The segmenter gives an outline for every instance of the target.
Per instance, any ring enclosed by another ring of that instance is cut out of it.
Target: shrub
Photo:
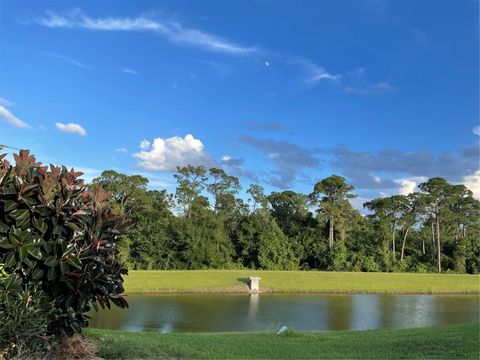
[[[51,166],[43,166],[26,150],[22,150],[18,155],[14,155],[15,165],[11,165],[5,158],[5,154],[0,156],[0,261],[8,272],[16,275],[23,290],[32,287],[38,286],[48,299],[56,314],[51,320],[48,326],[48,333],[56,336],[73,334],[89,324],[87,314],[91,306],[98,310],[98,305],[110,308],[111,303],[121,307],[128,307],[127,301],[121,296],[124,291],[122,275],[127,274],[127,270],[117,256],[118,236],[124,231],[126,223],[123,218],[113,215],[110,209],[109,195],[97,187],[88,188],[78,177],[83,174],[61,167]]]
[[[54,316],[54,311],[49,305],[47,299],[41,290],[34,286],[27,286],[24,290],[20,280],[15,274],[8,275],[0,269],[0,317],[2,320],[0,323],[0,358],[11,358],[15,356],[18,358],[25,358],[40,350],[46,350],[50,347],[48,334],[48,327],[51,317]]]

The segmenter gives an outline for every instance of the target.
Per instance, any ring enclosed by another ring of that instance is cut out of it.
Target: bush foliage
[[[120,235],[127,225],[123,217],[114,215],[110,208],[109,195],[99,187],[88,188],[79,177],[83,174],[65,167],[43,166],[27,150],[23,150],[14,155],[15,165],[10,164],[5,155],[0,155],[0,263],[3,263],[7,272],[15,275],[20,287],[25,290],[29,287],[38,287],[48,299],[55,313],[48,325],[48,333],[54,336],[71,335],[89,324],[87,313],[92,306],[98,310],[98,305],[110,308],[111,303],[121,307],[128,307],[127,301],[121,296],[124,291],[122,275],[127,274],[127,270],[117,255],[117,247]]]
[[[17,357],[15,358],[35,357],[36,352],[48,349],[50,346],[48,332],[48,327],[51,317],[55,316],[55,310],[51,308],[48,300],[41,290],[39,290],[37,285],[29,286],[31,285],[22,286],[20,279],[13,274],[7,274],[0,264],[0,359]]]

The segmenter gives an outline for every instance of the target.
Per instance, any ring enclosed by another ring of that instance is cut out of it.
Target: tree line
[[[229,175],[222,169],[191,165],[177,168],[176,179],[177,185],[174,193],[147,189],[148,179],[139,175],[128,176],[108,169],[92,181],[94,185],[99,185],[112,193],[113,212],[130,218],[132,225],[124,238],[122,253],[129,267],[135,269],[176,269],[245,268],[275,270],[378,271],[479,273],[480,263],[480,203],[464,185],[454,185],[439,177],[433,178],[419,185],[420,192],[374,199],[363,205],[369,214],[364,216],[352,206],[350,201],[355,198],[354,188],[342,176],[333,175],[316,183],[309,194],[287,191],[266,193],[260,185],[252,184],[245,190],[249,197],[246,201],[239,196],[241,185],[237,177]]]

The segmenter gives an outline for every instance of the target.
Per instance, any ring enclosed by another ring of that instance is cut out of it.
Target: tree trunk
[[[436,251],[435,236],[435,231],[433,219],[432,220],[431,224],[432,236],[432,260],[436,259],[435,258]]]
[[[395,219],[393,224],[392,239],[392,245],[393,257],[395,260],[396,256],[395,239],[396,221]]]
[[[334,238],[334,226],[333,217],[331,217],[329,223],[329,245],[330,249],[333,248]]]
[[[401,253],[401,259],[399,260],[403,261],[404,255],[404,251],[406,242],[406,238],[407,238],[410,227],[407,227],[406,231],[405,231],[402,244]]]
[[[425,252],[425,240],[422,236],[422,253],[424,256]]]
[[[438,214],[437,212],[436,221],[437,239],[437,256],[438,268],[438,272],[441,273],[441,247],[440,230],[440,226]]]

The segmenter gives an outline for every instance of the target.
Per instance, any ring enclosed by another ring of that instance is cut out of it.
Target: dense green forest
[[[147,189],[148,179],[138,175],[129,176],[110,170],[105,171],[92,183],[100,185],[112,193],[116,213],[125,215],[133,221],[121,251],[131,269],[175,269],[246,268],[274,270],[384,271],[478,273],[480,264],[480,203],[464,185],[452,185],[442,178],[433,178],[419,185],[420,192],[375,199],[363,205],[369,214],[365,216],[351,206],[350,200],[356,197],[353,186],[349,185],[343,177],[333,175],[315,184],[310,195],[289,191],[266,193],[261,186],[253,184],[246,189],[248,201],[239,197],[241,186],[239,178],[226,174],[223,169],[188,166],[179,169],[175,175],[177,185],[175,193]]]

